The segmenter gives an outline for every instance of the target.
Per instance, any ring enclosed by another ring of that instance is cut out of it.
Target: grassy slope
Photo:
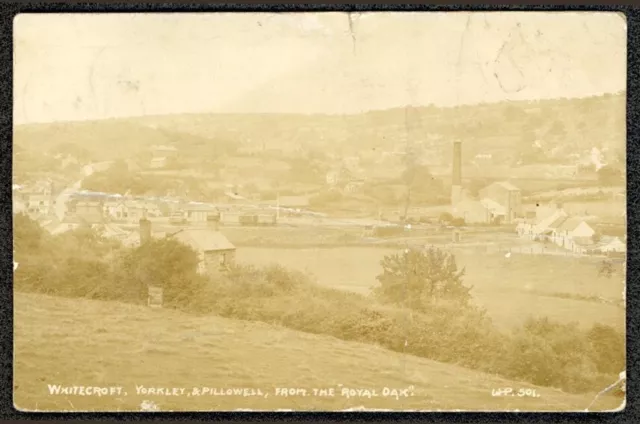
[[[124,304],[56,298],[39,295],[15,293],[15,339],[14,404],[22,410],[58,411],[63,410],[124,411],[139,410],[142,400],[154,401],[161,410],[229,410],[240,408],[269,410],[281,408],[300,410],[338,410],[355,407],[425,410],[584,410],[594,395],[569,395],[554,389],[538,388],[539,398],[491,397],[491,389],[503,387],[531,387],[451,365],[390,352],[373,346],[291,331],[263,324],[229,320],[216,317],[195,317],[168,310],[156,310]],[[414,396],[403,398],[287,397],[274,396],[274,387],[337,388],[339,384],[354,388],[405,388],[414,385]],[[229,397],[225,396],[183,397],[137,396],[134,385],[190,388],[203,386],[217,388],[244,387],[261,388],[268,397]],[[47,384],[122,386],[127,397],[54,396],[48,395]],[[620,405],[620,399],[608,396],[600,399],[593,409],[614,409]]]

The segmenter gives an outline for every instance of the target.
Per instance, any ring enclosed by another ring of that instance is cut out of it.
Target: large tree
[[[380,284],[374,290],[374,294],[382,301],[407,307],[417,310],[428,311],[431,306],[440,303],[451,303],[461,307],[467,306],[470,299],[470,288],[463,285],[464,269],[458,269],[454,255],[450,253],[432,246],[426,250],[416,249],[407,249],[401,253],[385,256],[381,262],[383,272],[377,278]]]

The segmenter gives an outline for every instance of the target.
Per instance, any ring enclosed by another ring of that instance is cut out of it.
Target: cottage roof
[[[567,217],[568,215],[563,209],[543,207],[538,207],[540,208],[536,208],[536,217],[535,222],[537,227],[542,228],[547,228],[553,223],[561,217]]]
[[[624,245],[624,244],[620,239],[619,237],[611,236],[602,236],[601,238],[596,245],[597,245],[597,248],[606,247],[615,244],[619,244]]]
[[[591,250],[599,250],[603,248],[608,247],[615,244],[619,244],[624,246],[624,244],[619,237],[604,235],[606,236],[602,236],[598,242],[594,242],[592,237],[575,237],[573,240],[574,243],[584,248],[587,248]]]
[[[140,243],[140,235],[139,230],[133,230],[135,231],[130,231],[125,234],[120,238],[122,242],[125,246],[138,246]],[[161,239],[166,237],[166,232],[160,232],[152,231],[151,235],[152,239]]]
[[[550,223],[547,227],[555,230],[559,230],[561,225],[569,218],[565,216],[559,216]]]
[[[182,242],[192,247],[198,251],[209,251],[234,250],[235,246],[221,233],[207,228],[192,228],[181,230],[169,236]]]
[[[118,226],[111,224],[106,224],[102,226],[104,236],[107,237],[123,238],[127,236],[129,232],[124,230]]]
[[[560,230],[568,231],[572,231],[576,229],[580,224],[584,222],[584,219],[577,217],[568,217],[567,219],[562,222],[558,228]]]

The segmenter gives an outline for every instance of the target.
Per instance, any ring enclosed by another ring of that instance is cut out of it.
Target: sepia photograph
[[[19,14],[14,18],[12,175],[14,331],[13,398],[16,410],[31,412],[360,411],[614,412],[626,405],[626,134],[627,26],[625,14],[605,12],[400,12],[314,12],[100,13]]]

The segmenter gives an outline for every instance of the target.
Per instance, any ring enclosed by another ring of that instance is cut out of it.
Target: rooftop
[[[563,224],[563,223],[569,219],[567,216],[559,216],[548,225],[548,228],[555,229],[560,229],[560,228]]]
[[[220,232],[206,228],[193,228],[189,229],[184,229],[168,236],[178,240],[192,247],[198,251],[210,251],[235,250],[235,246]]]
[[[594,242],[591,237],[578,237],[574,238],[574,243],[583,247],[587,247],[596,250],[610,245],[616,243],[624,245],[624,243],[619,237],[611,236],[602,236],[598,242]]]
[[[561,224],[558,229],[566,231],[572,231],[578,227],[581,223],[586,221],[582,218],[578,217],[569,217],[563,222]]]
[[[500,186],[504,188],[509,191],[520,191],[520,189],[511,183],[506,181],[501,181],[503,182],[499,182],[495,183],[495,184]]]

